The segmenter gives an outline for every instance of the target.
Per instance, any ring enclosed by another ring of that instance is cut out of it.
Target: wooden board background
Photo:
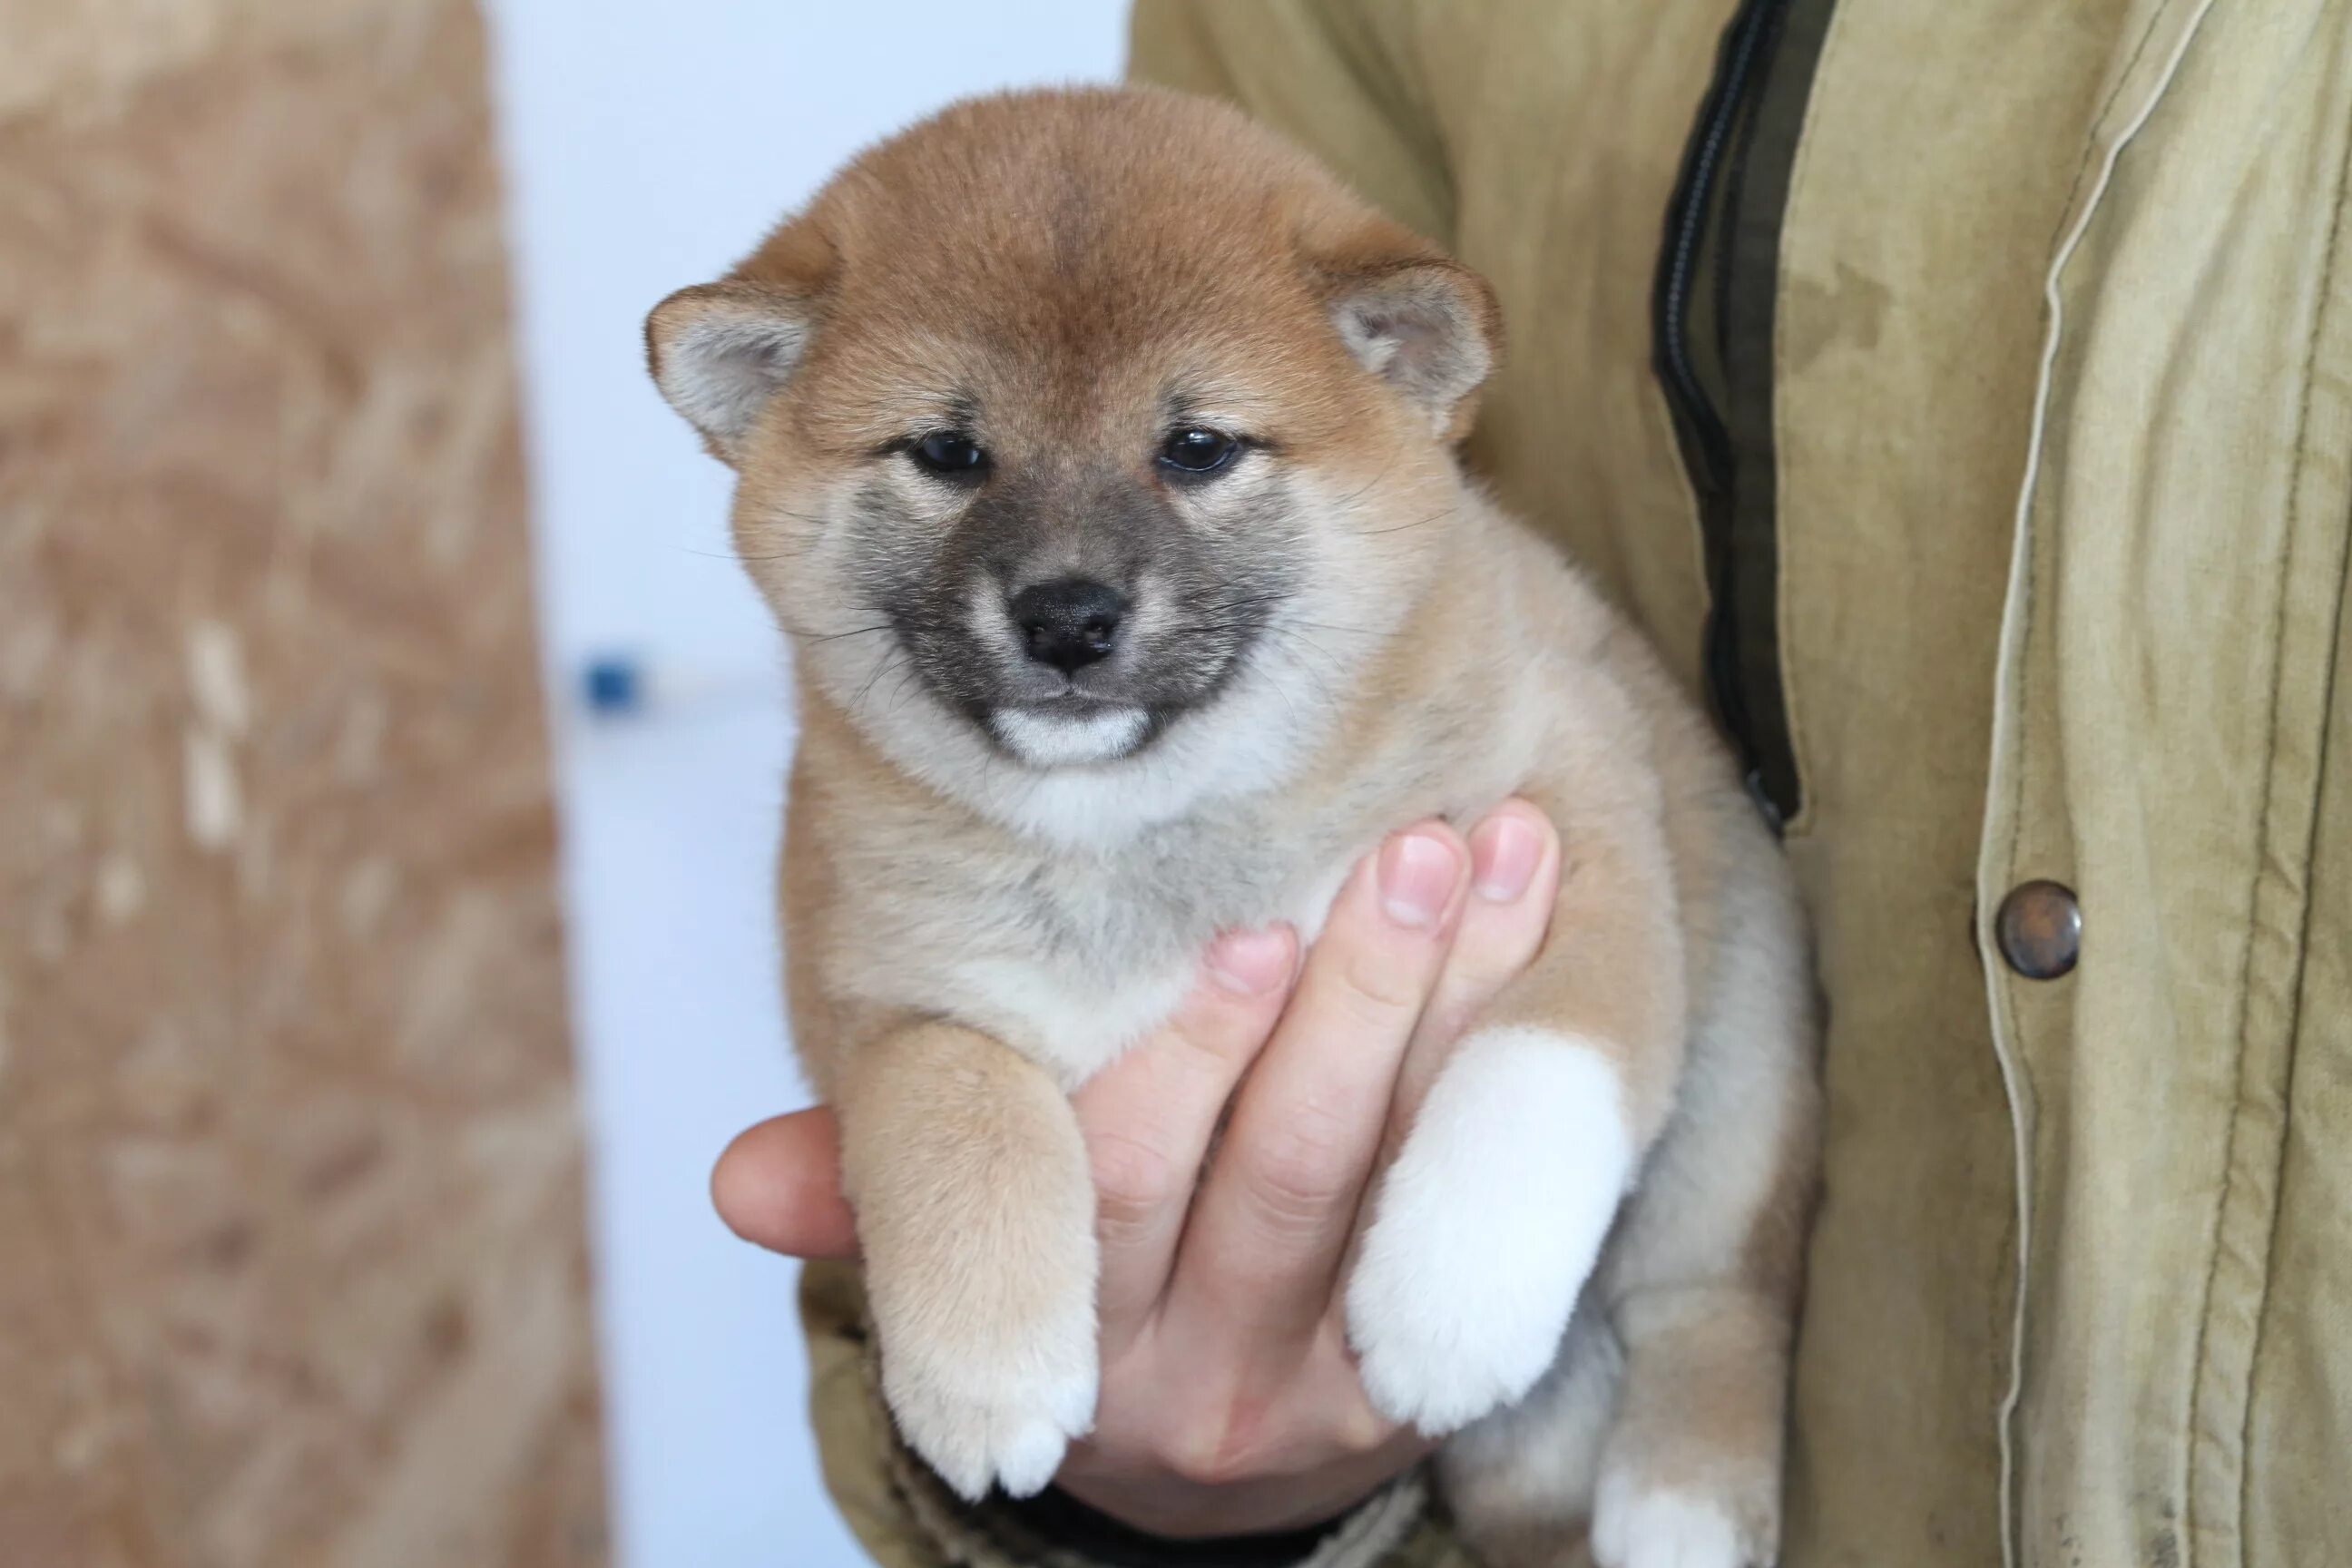
[[[604,1556],[598,1422],[582,1215],[582,1142],[563,1009],[547,745],[541,707],[498,186],[478,16],[463,0],[11,0],[0,7],[0,1563],[14,1568],[420,1568],[598,1563]]]

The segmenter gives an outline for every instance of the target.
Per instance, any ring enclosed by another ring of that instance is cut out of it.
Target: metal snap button
[[[2004,960],[2019,975],[2038,980],[2055,979],[2074,970],[2079,958],[2083,918],[2074,891],[2054,880],[2038,879],[2020,884],[2004,898],[1996,915],[1996,937]]]

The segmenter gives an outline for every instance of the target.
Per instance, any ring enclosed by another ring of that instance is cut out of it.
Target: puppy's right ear
[[[783,385],[802,356],[814,326],[816,302],[813,293],[765,281],[732,279],[680,289],[656,305],[646,323],[649,369],[666,400],[701,434],[710,453],[732,466],[739,464],[743,438],[767,401]]]

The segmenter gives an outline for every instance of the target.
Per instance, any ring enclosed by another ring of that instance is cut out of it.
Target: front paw
[[[1619,1076],[1612,1054],[1571,1037],[1537,1027],[1481,1029],[1465,1040],[1435,1082],[1382,1186],[1347,1290],[1347,1321],[1367,1394],[1381,1413],[1432,1436],[1444,1435],[1523,1396],[1549,1365],[1626,1188],[1633,1163]]]
[[[1068,1443],[1090,1429],[1097,1391],[1097,1353],[1090,1293],[1060,1304],[1044,1322],[988,1325],[965,1319],[942,1334],[901,1324],[895,1334],[886,1325],[882,1339],[882,1391],[903,1440],[961,1497],[975,1502],[995,1486],[1018,1498],[1041,1491],[1060,1468]]]

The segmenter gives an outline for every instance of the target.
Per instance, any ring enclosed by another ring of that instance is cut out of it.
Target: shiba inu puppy
[[[1093,1197],[1069,1091],[1169,1015],[1217,931],[1286,920],[1311,937],[1351,865],[1388,830],[1431,813],[1465,818],[1517,792],[1561,829],[1565,868],[1544,951],[1453,1051],[1375,1191],[1344,1289],[1349,1338],[1375,1406],[1440,1435],[1439,1480],[1471,1539],[1551,1559],[1590,1542],[1603,1565],[1762,1563],[1775,1550],[1787,1357],[1815,1132],[1815,1024],[1800,923],[1780,858],[1712,732],[1642,641],[1562,560],[1483,499],[1454,458],[1499,342],[1486,284],[1233,110],[1168,92],[1073,89],[964,102],[860,156],[726,278],[664,300],[647,326],[657,384],[738,476],[733,535],[794,647],[803,715],[782,872],[793,1022],[808,1072],[838,1115],[888,1405],[908,1444],[966,1496],[1041,1489],[1091,1419],[1097,1384]]]

